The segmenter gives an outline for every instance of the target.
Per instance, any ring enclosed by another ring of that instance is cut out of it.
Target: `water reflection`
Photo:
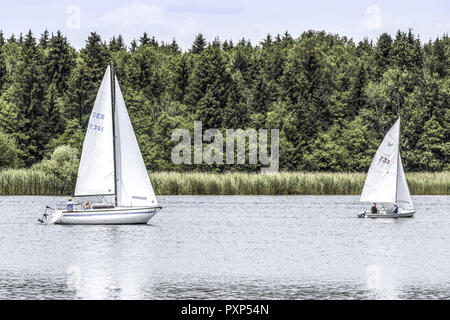
[[[170,281],[156,278],[149,282],[137,282],[135,276],[130,274],[115,280],[105,274],[99,273],[94,276],[84,278],[74,287],[68,284],[64,277],[55,277],[49,278],[38,274],[28,275],[24,277],[10,274],[5,277],[0,278],[0,298],[5,299],[446,299],[450,298],[450,284],[426,288],[422,286],[407,286],[398,289],[397,294],[393,296],[377,288],[366,289],[358,283],[327,282],[312,284],[282,283],[275,281],[248,279],[232,279],[214,280],[196,279],[195,282],[177,279]]]

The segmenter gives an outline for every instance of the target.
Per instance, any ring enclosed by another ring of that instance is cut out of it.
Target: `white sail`
[[[90,195],[115,194],[114,173],[114,162],[112,132],[111,83],[110,66],[106,71],[99,89],[96,98],[90,117],[84,141],[79,167],[75,191],[75,195]]]
[[[404,171],[400,155],[399,154],[398,173],[397,190],[396,197],[396,201],[399,207],[406,208],[413,208],[412,198],[411,198]]]
[[[144,163],[139,147],[126,107],[117,78],[115,80],[115,123],[116,145],[116,155],[117,185],[117,196],[118,206],[158,206],[157,200]]]
[[[360,199],[361,202],[373,202],[390,204],[396,202],[397,182],[397,176],[399,156],[399,149],[400,119],[398,119],[385,136],[374,157],[368,172]]]

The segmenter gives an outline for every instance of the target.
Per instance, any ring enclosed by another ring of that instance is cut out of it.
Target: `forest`
[[[124,97],[146,166],[151,171],[258,172],[260,165],[251,164],[227,165],[175,165],[171,160],[171,150],[178,143],[171,140],[171,133],[178,128],[193,129],[195,119],[203,122],[203,128],[232,129],[279,129],[279,171],[348,172],[366,172],[381,140],[401,112],[401,148],[403,164],[407,172],[422,171],[437,172],[450,170],[450,41],[447,33],[435,39],[420,39],[411,29],[391,35],[383,32],[376,40],[365,39],[357,42],[344,36],[320,31],[305,31],[296,39],[287,32],[281,35],[268,35],[257,44],[244,39],[238,41],[214,39],[209,41],[201,34],[196,35],[190,48],[180,48],[176,41],[165,43],[145,33],[127,45],[120,35],[105,40],[94,31],[88,37],[83,48],[76,50],[62,32],[34,34],[6,35],[0,32],[0,166],[4,170],[46,166],[57,147],[67,146],[79,157],[87,123],[98,89],[108,63],[113,61]]]

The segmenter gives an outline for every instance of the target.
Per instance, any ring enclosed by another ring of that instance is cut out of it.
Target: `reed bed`
[[[258,173],[207,173],[191,172],[187,173],[177,172],[151,172],[150,176],[156,194],[161,195],[357,195],[361,193],[366,173],[321,173],[299,172],[283,172],[267,175],[262,175]],[[69,195],[73,193],[73,183],[35,169],[5,169],[0,172],[0,195]],[[407,179],[411,194],[420,195],[450,195],[450,172],[429,173],[423,172],[421,173],[407,173]]]
[[[49,175],[42,171],[33,169],[7,169],[0,171],[0,195],[64,195],[72,193],[73,186],[53,175]]]
[[[150,174],[156,194],[173,195],[188,195],[192,194],[201,195],[357,195],[361,193],[366,175],[365,173],[322,173],[300,172],[284,172],[268,175],[263,175],[256,173],[226,173],[222,174],[189,172],[190,173],[172,172],[156,172]],[[450,195],[450,172],[424,173],[410,173],[406,175],[411,194],[434,195]]]

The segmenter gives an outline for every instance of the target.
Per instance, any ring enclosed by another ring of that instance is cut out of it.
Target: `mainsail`
[[[157,200],[146,169],[126,107],[117,78],[111,75],[112,68],[108,66],[97,96],[88,126],[79,167],[75,195],[116,195],[117,206],[158,206]],[[111,80],[114,77],[114,86],[111,85]],[[113,96],[115,102],[112,108]]]
[[[399,152],[400,124],[400,117],[391,128],[384,138],[375,155],[369,169],[360,199],[361,202],[373,202],[389,204],[398,202],[404,206],[408,203],[408,207],[412,207],[412,201],[409,192]]]
[[[112,113],[111,103],[112,99],[111,94],[111,86],[110,67],[108,66],[97,94],[95,102],[90,117],[83,145],[82,153],[79,166],[75,191],[75,195],[79,196],[84,195],[112,195],[115,193],[114,174],[114,167]]]

